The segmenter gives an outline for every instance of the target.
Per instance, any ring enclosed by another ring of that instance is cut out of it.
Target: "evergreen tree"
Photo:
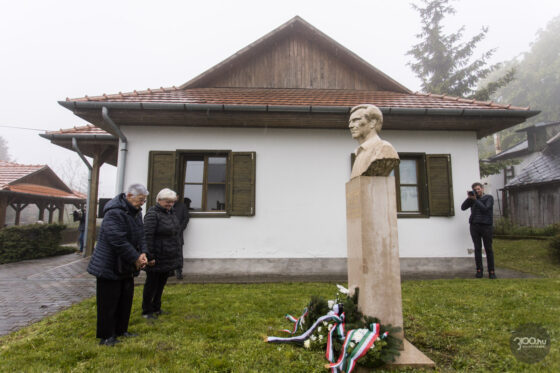
[[[408,62],[409,65],[422,82],[422,88],[424,92],[486,100],[499,88],[505,85],[512,79],[514,74],[513,70],[501,80],[493,82],[477,92],[476,89],[478,81],[498,66],[488,66],[488,59],[493,55],[495,48],[485,52],[477,59],[471,59],[478,43],[484,39],[489,29],[485,27],[476,35],[466,42],[462,42],[464,26],[457,31],[448,35],[443,33],[442,22],[446,15],[455,14],[455,9],[449,4],[449,0],[422,0],[424,7],[412,4],[413,8],[419,12],[423,30],[415,36],[421,41],[406,53],[414,58],[414,62]]]

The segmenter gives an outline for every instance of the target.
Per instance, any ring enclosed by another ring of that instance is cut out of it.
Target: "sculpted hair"
[[[177,199],[177,193],[172,190],[168,188],[164,188],[157,194],[156,199],[157,201],[162,200],[173,200]]]
[[[483,190],[484,188],[484,187],[480,182],[476,182],[472,184],[471,188],[473,189],[477,186],[480,186]]]
[[[144,185],[137,183],[133,184],[131,184],[127,189],[127,194],[130,194],[135,196],[140,195],[148,195],[149,193],[147,189]]]
[[[368,104],[361,104],[351,108],[350,115],[356,111],[362,109],[364,110],[364,114],[365,118],[369,121],[376,120],[375,129],[378,134],[381,131],[383,123],[383,117],[382,113],[379,108],[374,105]]]

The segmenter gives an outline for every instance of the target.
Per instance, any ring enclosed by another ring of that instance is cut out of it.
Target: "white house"
[[[170,187],[191,201],[192,217],[185,235],[185,272],[207,274],[245,274],[343,276],[346,270],[346,230],[345,183],[349,180],[352,153],[357,145],[346,128],[350,107],[363,103],[376,104],[384,114],[384,128],[380,136],[391,142],[401,156],[401,165],[395,170],[399,213],[398,227],[402,270],[458,270],[472,266],[469,250],[472,246],[467,227],[467,215],[459,208],[472,182],[479,179],[477,145],[478,138],[519,123],[537,113],[528,109],[445,96],[413,93],[300,18],[296,17],[219,64],[181,86],[65,100],[59,103],[82,118],[119,138],[118,189],[136,181],[147,183],[153,197],[163,187]],[[58,133],[49,133],[53,142]]]

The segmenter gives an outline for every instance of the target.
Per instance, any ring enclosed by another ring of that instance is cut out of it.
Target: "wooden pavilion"
[[[48,217],[48,222],[52,224],[54,213],[58,209],[58,222],[63,224],[63,211],[65,205],[70,204],[80,208],[85,204],[85,195],[72,190],[46,165],[25,165],[4,161],[0,161],[0,227],[6,226],[6,211],[9,205],[16,211],[14,225],[20,225],[20,212],[30,204],[36,204],[39,210],[38,220],[44,221],[44,213],[46,209],[49,212]]]
[[[117,162],[118,139],[111,134],[99,128],[92,125],[87,125],[83,126],[79,126],[68,129],[61,129],[57,131],[49,131],[44,134],[40,134],[40,136],[49,140],[54,144],[79,153],[92,158],[93,164],[91,165],[86,161],[91,173],[90,177],[88,199],[89,211],[87,225],[87,236],[85,239],[85,255],[88,256],[92,254],[96,235],[97,201],[99,181],[99,172],[102,165],[106,163],[116,166]]]

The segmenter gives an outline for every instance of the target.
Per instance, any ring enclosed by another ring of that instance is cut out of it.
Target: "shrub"
[[[494,225],[494,230],[493,228],[494,235],[515,236],[553,236],[560,233],[560,224],[553,224],[546,227],[541,228],[521,226],[512,223],[510,219],[504,218],[500,218]]]
[[[560,234],[556,234],[550,241],[550,248],[554,251],[558,258],[560,258]]]
[[[33,225],[15,226],[7,227],[0,230],[0,264],[55,255],[60,253],[61,232],[66,228],[65,225],[55,224],[31,224]]]

